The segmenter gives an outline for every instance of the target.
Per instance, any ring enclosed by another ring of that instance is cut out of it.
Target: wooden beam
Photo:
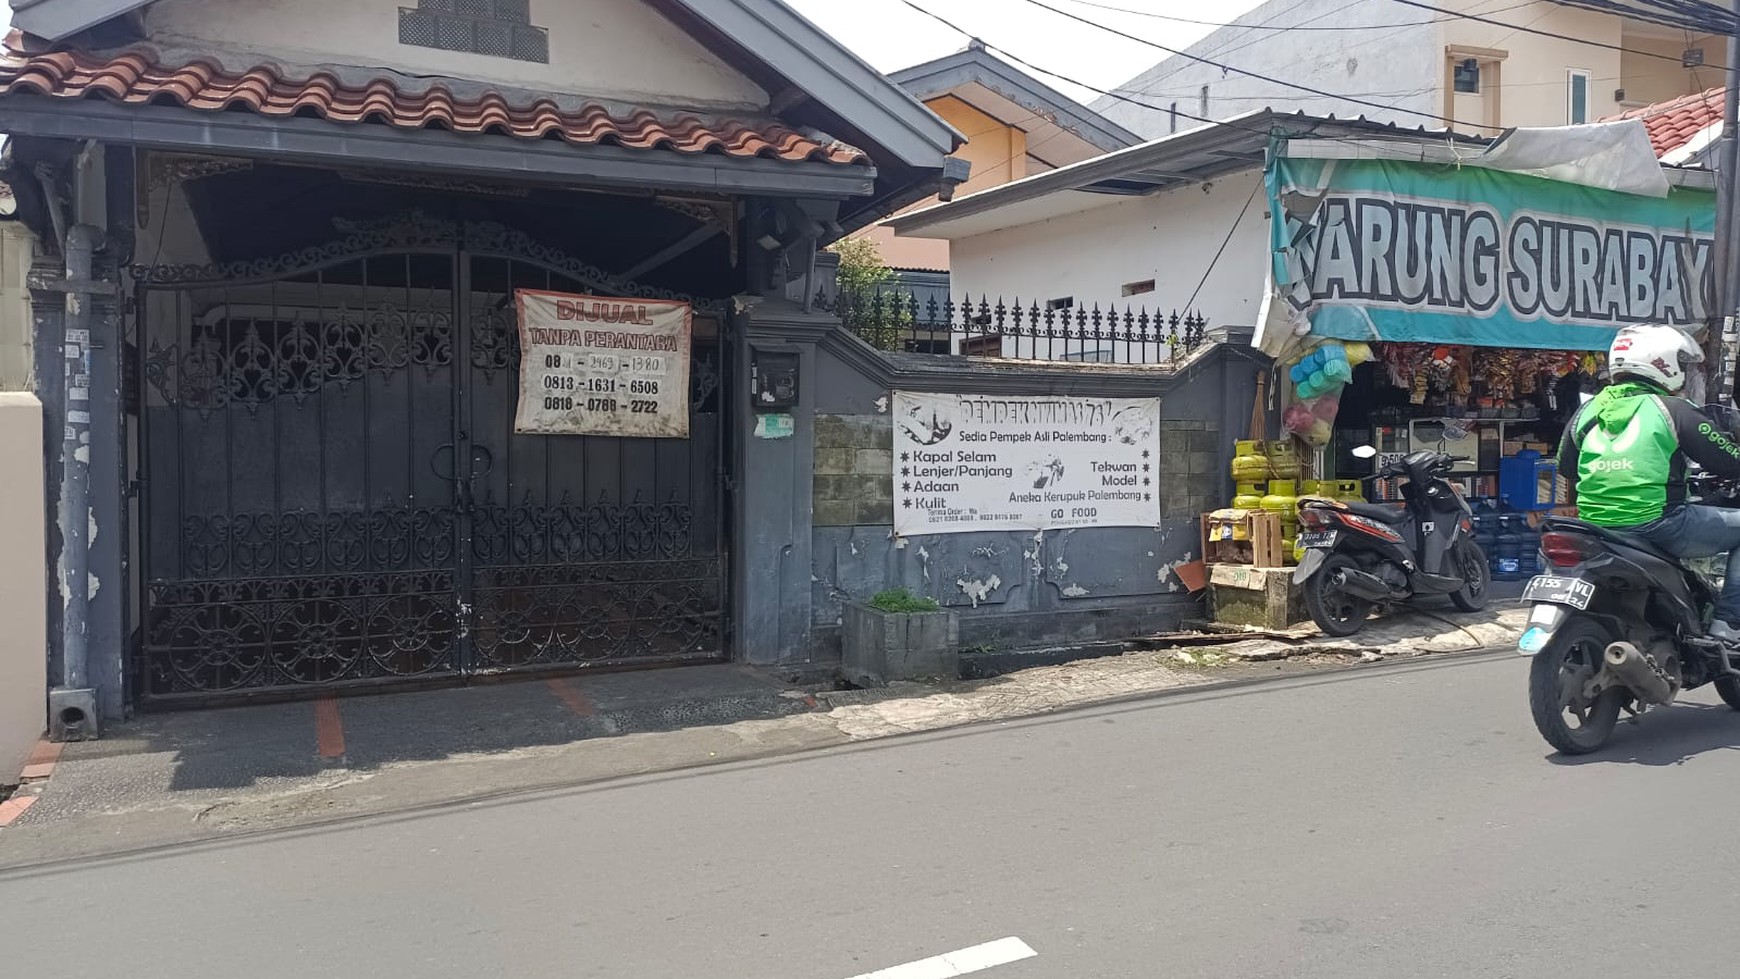
[[[630,281],[639,279],[647,273],[663,266],[678,257],[690,251],[716,236],[724,232],[724,228],[717,225],[710,225],[695,229],[674,243],[646,258],[631,268],[620,274],[619,278]]]

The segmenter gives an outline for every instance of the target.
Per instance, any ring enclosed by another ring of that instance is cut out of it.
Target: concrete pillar
[[[772,298],[742,303],[738,319],[737,395],[730,410],[735,456],[734,658],[756,665],[802,668],[814,660],[812,637],[812,511],[817,342],[840,321],[830,315],[804,313],[800,304]],[[758,356],[796,354],[799,373],[797,407],[790,412],[794,425],[789,437],[771,438],[758,435],[751,380]]]

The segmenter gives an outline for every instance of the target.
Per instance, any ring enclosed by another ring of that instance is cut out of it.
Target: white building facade
[[[1540,0],[1434,0],[1448,14],[1388,0],[1271,0],[1177,55],[1167,57],[1092,105],[1107,118],[1149,138],[1268,108],[1344,118],[1359,116],[1410,127],[1447,125],[1470,132],[1591,122],[1634,108],[1706,90],[1721,83],[1725,40]]]

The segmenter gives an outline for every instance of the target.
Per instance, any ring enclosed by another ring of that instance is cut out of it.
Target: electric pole
[[[1740,0],[1733,0],[1734,21],[1731,25],[1726,47],[1727,53],[1723,119],[1718,161],[1718,193],[1714,265],[1717,276],[1714,292],[1717,305],[1705,343],[1707,364],[1714,365],[1706,398],[1726,404],[1734,404],[1734,379],[1740,371],[1740,351],[1735,351],[1736,312],[1740,307],[1740,243],[1735,236],[1740,224],[1736,219],[1736,208],[1740,201],[1740,143],[1736,130],[1740,128]]]

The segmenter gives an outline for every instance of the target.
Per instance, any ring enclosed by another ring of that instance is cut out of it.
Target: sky
[[[911,0],[980,38],[993,49],[1002,48],[1037,65],[1102,89],[1112,89],[1166,57],[1165,52],[1067,18],[1023,0]],[[897,0],[785,0],[791,6],[844,43],[880,71],[890,72],[963,49],[969,39]],[[1185,48],[1214,29],[1164,17],[1227,22],[1260,5],[1260,0],[1218,0],[1212,4],[1197,0],[1093,0],[1099,4],[1142,13],[1118,13],[1078,0],[1044,0],[1049,4],[1175,49]],[[1092,102],[1099,94],[1038,72],[1029,72],[1081,102]]]

